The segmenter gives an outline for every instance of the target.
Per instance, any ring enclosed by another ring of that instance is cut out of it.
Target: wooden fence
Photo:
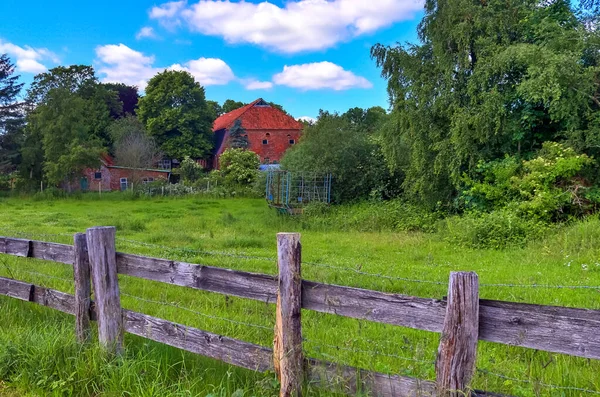
[[[109,351],[118,354],[122,349],[123,332],[126,332],[241,367],[257,371],[274,370],[281,382],[281,396],[300,396],[306,381],[319,383],[352,394],[361,388],[377,396],[491,396],[497,394],[470,389],[470,382],[474,371],[478,340],[483,340],[600,360],[600,311],[478,299],[478,275],[470,272],[450,273],[447,300],[437,300],[313,282],[301,279],[301,247],[299,233],[278,233],[277,238],[279,277],[115,252],[115,227],[96,227],[74,236],[74,246],[0,236],[0,253],[74,265],[75,296],[17,280],[0,277],[0,294],[35,303],[75,315],[77,338],[83,342],[90,338],[91,321],[97,321],[99,342]],[[395,375],[389,375],[303,357],[302,340],[301,308],[342,316],[434,332],[441,334],[436,363],[436,382]],[[121,274],[201,290],[277,304],[273,349],[222,336],[121,308],[117,274]],[[94,289],[95,301],[91,302],[90,278]]]

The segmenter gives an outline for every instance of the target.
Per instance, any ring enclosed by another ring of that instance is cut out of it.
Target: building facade
[[[258,154],[262,164],[278,164],[287,149],[296,144],[301,136],[303,124],[299,122],[279,109],[271,106],[261,98],[243,107],[222,115],[216,119],[213,125],[213,131],[215,135],[215,148],[211,159],[208,163],[212,168],[219,169],[219,156],[229,147],[229,130],[237,120],[240,120],[242,128],[246,131],[248,142],[248,149]]]

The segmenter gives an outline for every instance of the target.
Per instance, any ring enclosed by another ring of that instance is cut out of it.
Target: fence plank
[[[277,233],[277,244],[279,275],[274,343],[274,367],[280,381],[280,397],[298,396],[302,396],[302,386],[304,381],[301,320],[301,293],[302,289],[301,266],[301,254],[300,233]]]
[[[442,331],[446,303],[440,300],[421,298],[348,287],[303,281],[302,302],[302,308],[343,316],[418,329],[436,332]]]
[[[87,229],[86,235],[89,258],[91,268],[98,322],[98,334],[100,342],[108,352],[118,354],[122,351],[123,335],[123,327],[117,271],[115,244],[116,229],[112,227],[96,227]]]
[[[3,253],[23,257],[28,257],[47,260],[67,264],[73,264],[73,247],[69,245],[16,238],[4,237],[0,237],[0,253]]]
[[[26,301],[31,301],[33,294],[33,285],[28,283],[3,277],[0,277],[0,295],[3,295]]]
[[[91,297],[90,274],[90,269],[87,246],[86,235],[82,233],[78,233],[74,235],[74,266],[75,298],[76,336],[79,342],[82,343],[89,341],[91,333],[90,324],[90,311]]]
[[[478,275],[473,272],[451,272],[448,290],[447,309],[436,362],[436,381],[439,396],[452,397],[471,396],[469,386],[475,367],[478,337],[479,321],[479,304]]]
[[[70,314],[74,314],[74,305],[75,299],[73,295],[50,289],[38,286],[25,282],[3,277],[0,277],[0,294],[25,301],[33,302]]]
[[[244,272],[168,260],[121,253],[117,253],[118,273],[186,287],[188,287],[223,294],[251,299],[275,304],[277,292],[277,281],[274,276]]]
[[[0,237],[0,252],[3,253],[13,255],[15,256],[28,257],[30,256],[30,240],[4,237]]]
[[[598,329],[600,329],[600,311],[520,303],[485,300],[480,300],[480,321],[479,337],[483,340],[565,354],[589,358],[600,359],[600,338],[598,338]]]

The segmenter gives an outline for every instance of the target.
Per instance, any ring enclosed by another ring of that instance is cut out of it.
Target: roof
[[[217,131],[230,128],[237,119],[241,119],[242,127],[247,130],[261,130],[265,129],[280,130],[301,130],[304,126],[292,117],[278,109],[268,105],[261,97],[253,102],[247,105],[222,115],[216,119],[213,125],[213,131]]]

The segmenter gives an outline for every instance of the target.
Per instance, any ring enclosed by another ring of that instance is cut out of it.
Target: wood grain
[[[28,257],[68,264],[73,264],[73,247],[69,245],[31,240],[5,237],[0,237],[0,253],[3,253],[23,257]]]
[[[123,344],[123,325],[117,271],[115,244],[116,229],[112,227],[96,227],[87,229],[86,234],[88,253],[92,276],[98,325],[98,336],[100,343],[107,352],[118,354],[122,352]]]
[[[88,342],[91,336],[90,319],[91,292],[90,277],[90,269],[87,246],[86,235],[82,233],[78,233],[74,235],[74,271],[75,295],[76,337],[80,343]]]
[[[304,361],[302,347],[301,307],[302,301],[301,252],[300,235],[296,233],[277,233],[277,245],[279,274],[274,344],[274,367],[280,381],[280,397],[302,396],[302,388],[304,381]]]
[[[438,395],[442,397],[471,397],[470,384],[475,369],[479,324],[479,291],[477,274],[472,272],[451,272],[448,290],[448,298],[445,318],[435,366]]]

